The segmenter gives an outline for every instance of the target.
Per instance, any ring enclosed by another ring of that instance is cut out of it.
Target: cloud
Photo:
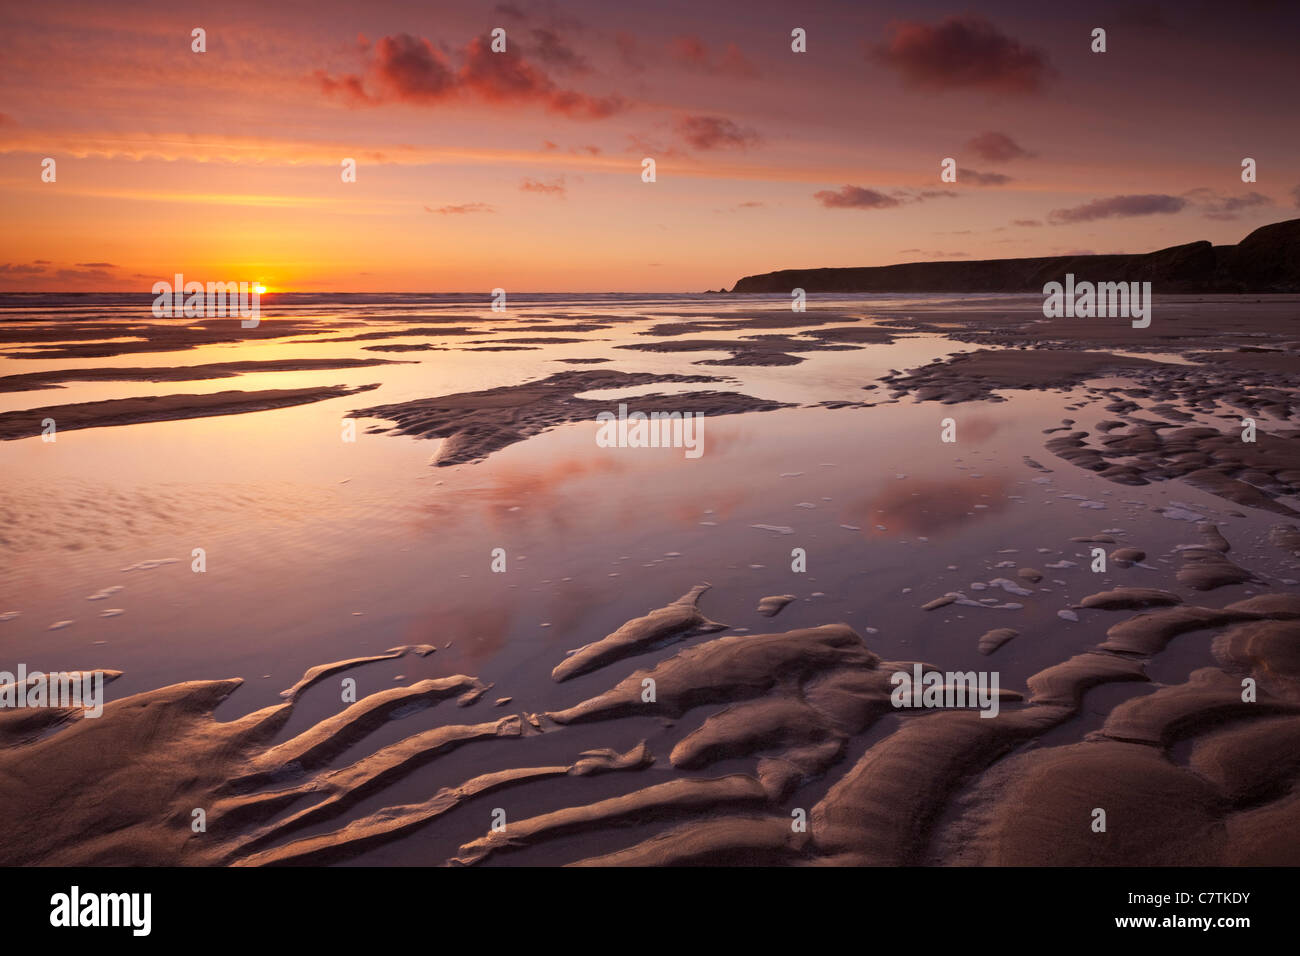
[[[37,263],[28,264],[16,263],[0,263],[0,274],[24,276],[44,274],[45,270],[44,265]]]
[[[56,271],[53,276],[59,280],[66,281],[110,280],[114,277],[105,269],[70,269],[64,268]]]
[[[101,289],[119,286],[123,280],[113,271],[121,268],[111,263],[103,262],[75,263],[76,267],[48,268],[53,264],[48,260],[39,259],[28,263],[0,263],[0,287],[11,289],[31,289],[33,282],[45,282],[47,289],[59,286],[65,289],[82,288]]]
[[[969,183],[980,186],[1000,186],[1012,181],[1011,177],[999,173],[991,172],[987,173],[958,167],[958,181]]]
[[[917,248],[900,249],[900,254],[906,254],[913,253],[925,256],[929,259],[934,260],[961,258],[968,258],[970,254],[963,252],[946,252],[934,250],[925,250]]]
[[[657,138],[648,138],[638,133],[627,134],[628,147],[623,151],[645,157],[679,157],[685,155],[683,151]]]
[[[1240,196],[1231,196],[1220,194],[1206,187],[1199,187],[1182,195],[1200,207],[1205,218],[1222,221],[1234,221],[1240,218],[1239,213],[1248,209],[1272,205],[1273,201],[1263,193],[1249,192]]]
[[[1053,224],[1063,224],[1094,221],[1099,219],[1135,217],[1148,215],[1177,213],[1188,205],[1187,200],[1176,196],[1157,194],[1138,194],[1117,196],[1095,200],[1079,206],[1050,211],[1048,218]]]
[[[901,200],[873,190],[846,184],[837,191],[825,190],[819,191],[813,195],[825,208],[846,208],[879,209],[896,207],[902,204]]]
[[[761,138],[755,130],[741,127],[726,118],[713,116],[687,116],[678,120],[676,126],[677,134],[690,146],[699,150],[732,149],[743,149],[758,144]]]
[[[1013,225],[1024,227],[1040,227],[1043,225],[1042,221],[1033,219],[1017,219],[1012,222]]]
[[[482,212],[491,213],[495,212],[494,208],[488,204],[480,202],[469,203],[443,206],[436,209],[424,206],[425,211],[444,215],[455,214],[466,214]]]
[[[441,100],[455,91],[456,78],[443,56],[435,50],[427,39],[414,37],[408,34],[381,37],[375,47],[375,58],[372,68],[378,80],[396,98],[409,102],[428,102]]]
[[[558,70],[578,74],[590,73],[592,69],[589,61],[563,42],[555,31],[544,28],[533,29],[531,34],[532,40],[531,51],[537,59]]]
[[[512,4],[503,3],[497,4],[494,8],[495,13],[517,20],[526,20],[526,14],[518,7]]]
[[[757,67],[747,59],[734,43],[727,43],[720,54],[713,54],[702,39],[693,35],[682,35],[673,38],[669,46],[669,56],[677,64],[691,70],[709,75],[739,78],[754,78],[760,75]]]
[[[322,93],[329,97],[343,99],[355,105],[359,105],[373,101],[370,96],[365,90],[361,77],[355,74],[347,74],[337,79],[330,76],[322,70],[317,70],[313,75]]]
[[[0,127],[13,126],[17,125],[16,121],[8,114],[4,113],[0,113]]]
[[[462,65],[457,71],[427,39],[402,33],[383,37],[368,52],[370,59],[363,74],[349,73],[336,78],[319,69],[312,75],[323,94],[344,99],[354,105],[374,105],[388,102],[433,105],[459,95],[469,95],[494,104],[537,104],[548,111],[581,118],[604,118],[620,111],[628,104],[619,96],[592,97],[582,92],[560,88],[543,69],[528,60],[511,44],[504,53],[493,53],[486,37],[475,37],[460,53]],[[557,42],[545,48],[547,56],[567,58],[571,70],[581,58]],[[550,31],[536,30],[534,36],[547,35]]]
[[[508,47],[506,52],[494,53],[485,37],[475,37],[466,48],[464,64],[458,78],[462,87],[472,90],[488,100],[494,102],[530,99],[546,95],[554,86],[542,70]]]
[[[615,48],[624,66],[633,72],[640,72],[645,70],[644,55],[640,43],[634,35],[626,32],[617,32],[614,37]]]
[[[894,32],[888,44],[876,48],[875,57],[898,72],[905,86],[921,90],[980,89],[1008,93],[1031,93],[1040,90],[1053,72],[1043,54],[1002,33],[986,19],[976,16],[950,16],[937,25],[908,21],[893,24]]]
[[[523,191],[557,195],[563,197],[568,193],[562,176],[560,178],[547,182],[526,177],[521,183],[519,188]]]
[[[1004,133],[988,131],[974,137],[966,143],[966,147],[976,154],[979,158],[994,162],[1003,162],[1021,158],[1028,158],[1035,155],[1026,150]]]
[[[546,108],[550,111],[577,118],[600,119],[609,117],[626,109],[627,103],[622,97],[615,95],[603,97],[591,97],[575,91],[559,90],[546,97]]]

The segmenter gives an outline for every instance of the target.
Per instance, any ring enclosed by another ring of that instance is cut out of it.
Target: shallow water
[[[19,612],[0,626],[3,669],[120,668],[110,700],[184,680],[241,676],[248,682],[217,710],[223,720],[270,705],[311,666],[408,644],[433,643],[437,653],[370,664],[353,672],[362,694],[425,678],[464,673],[495,684],[474,720],[494,719],[491,700],[504,695],[529,712],[566,708],[664,654],[649,651],[560,685],[549,674],[566,653],[707,581],[701,608],[711,619],[756,633],[846,621],[884,659],[930,661],[955,670],[993,666],[975,648],[981,633],[1005,625],[1021,632],[993,658],[1005,688],[1096,643],[1103,612],[1082,611],[1076,625],[1056,613],[1117,582],[1167,587],[1174,545],[1195,541],[1195,523],[1160,515],[1173,501],[1217,524],[1234,545],[1233,559],[1275,583],[1296,574],[1264,537],[1278,519],[1182,485],[1118,486],[1046,453],[1043,432],[1070,417],[1087,430],[1109,415],[1086,389],[1004,393],[1007,401],[938,405],[864,389],[892,369],[909,369],[973,347],[932,332],[901,332],[893,343],[805,353],[797,365],[748,367],[699,364],[725,352],[662,353],[623,349],[654,323],[784,308],[786,299],[712,296],[520,296],[495,315],[481,296],[285,297],[267,303],[261,322],[308,315],[331,333],[97,358],[26,359],[22,342],[0,346],[0,375],[68,368],[155,367],[266,359],[379,358],[405,363],[309,372],[251,372],[231,378],[173,382],[67,382],[60,388],[0,393],[0,412],[135,396],[379,383],[374,391],[294,407],[226,416],[79,430],[0,443],[0,612]],[[359,420],[353,443],[341,439],[352,409],[515,384],[580,368],[716,376],[717,383],[670,383],[578,393],[610,404],[701,389],[733,391],[801,407],[707,418],[698,460],[675,448],[601,448],[595,421],[561,425],[466,465],[435,467],[439,441],[369,432],[387,422]],[[887,324],[898,314],[1032,309],[1038,297],[872,297],[820,298],[811,310]],[[0,329],[92,316],[101,321],[148,321],[148,299],[109,296],[71,302],[9,295],[0,304]],[[357,805],[361,814],[482,771],[492,758],[476,753],[450,757]],[[363,854],[357,862],[425,863],[483,830],[479,817]],[[1148,551],[1150,567],[1092,575],[1088,547],[1068,540],[1105,529]],[[584,746],[626,746],[667,733],[657,721],[639,717],[622,722],[615,742],[607,731],[583,726],[545,748],[568,759]],[[608,322],[610,328],[554,334],[569,341],[522,351],[465,351],[469,342],[548,334],[511,328],[544,320]],[[427,327],[412,318],[454,317],[484,333],[336,342],[363,331]],[[1180,680],[1210,659],[1205,646],[1182,641],[1161,658],[1160,680]],[[308,692],[285,733],[292,734],[338,708],[327,681]],[[1027,566],[1046,574],[1027,597],[972,587]],[[579,782],[563,777],[530,791],[529,814],[566,805]],[[922,613],[920,605],[949,591],[1024,605],[1013,609],[956,605]],[[584,801],[645,785],[614,774],[580,782]],[[754,612],[759,598],[787,592],[797,597],[773,622]],[[585,836],[567,859],[632,843],[626,832],[615,841]],[[1096,724],[1084,715],[1052,732],[1053,743],[1078,739]],[[374,352],[365,345],[428,342],[446,351]],[[1219,605],[1260,591],[1248,583],[1215,592]],[[683,338],[739,339],[742,329],[692,331]],[[957,420],[957,444],[940,442],[941,420]],[[552,863],[544,845],[511,860]],[[558,358],[611,358],[606,365],[567,365]],[[403,736],[400,719],[367,746]],[[806,574],[790,569],[795,548],[807,552]],[[506,573],[490,570],[495,548],[506,550]],[[818,408],[820,402],[876,403],[872,407]],[[672,738],[700,723],[701,713],[684,719]],[[200,547],[207,570],[190,569]]]

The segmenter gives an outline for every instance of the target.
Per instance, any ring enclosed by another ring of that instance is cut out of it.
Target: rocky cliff
[[[1086,255],[968,261],[938,261],[855,268],[791,269],[744,277],[737,282],[732,293],[787,293],[799,287],[809,293],[932,292],[1041,292],[1046,282],[1062,280],[1066,273],[1073,273],[1077,281],[1150,281],[1155,292],[1171,293],[1182,292],[1300,292],[1300,218],[1260,227],[1234,246],[1213,246],[1209,241],[1198,241],[1144,254]]]

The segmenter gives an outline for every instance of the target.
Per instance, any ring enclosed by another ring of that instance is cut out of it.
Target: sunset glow
[[[1292,91],[1280,84],[1295,37],[1226,5],[1136,13],[1119,3],[1105,20],[1113,39],[1105,58],[1089,54],[1086,16],[993,3],[971,18],[934,3],[790,9],[780,4],[670,4],[635,11],[598,4],[321,4],[283,9],[248,2],[184,10],[169,4],[8,4],[0,20],[7,46],[0,67],[0,199],[6,226],[0,241],[0,290],[147,290],[153,279],[179,272],[203,279],[245,279],[255,270],[270,290],[699,290],[727,285],[743,274],[790,267],[871,265],[930,259],[1143,251],[1198,238],[1229,243],[1296,206],[1298,126],[1275,121]],[[1099,200],[1154,195],[1171,198],[1159,213],[1128,210],[1066,221],[1059,214]],[[933,49],[964,42],[992,57],[984,73],[957,74],[933,59]],[[1259,183],[1245,190],[1238,175],[1242,156],[1258,160]],[[827,199],[848,186],[881,201],[835,205]],[[953,156],[963,174],[951,188],[939,182],[939,163]],[[485,49],[496,26],[510,37],[505,55]],[[794,26],[807,30],[808,54],[790,52]],[[639,179],[645,156],[658,162],[656,183]],[[44,158],[57,161],[57,181],[41,181]],[[206,30],[206,52],[192,51],[191,30]],[[356,182],[341,181],[343,160],[356,160]]]

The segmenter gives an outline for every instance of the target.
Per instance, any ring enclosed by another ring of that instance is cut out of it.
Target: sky
[[[4,3],[0,12],[0,291],[146,291],[158,280],[259,281],[272,291],[705,291],[767,270],[1083,253],[1143,252],[1200,239],[1233,244],[1259,225],[1300,216],[1300,111],[1295,96],[1299,7],[1288,0],[1093,3],[748,2],[422,2]],[[1256,160],[1256,183],[1242,182],[1242,159]],[[1106,52],[1092,52],[1094,29],[1105,29]],[[940,179],[946,158],[955,160],[956,183]],[[655,160],[655,181],[642,181],[644,159]],[[804,31],[806,52],[792,50],[794,29]],[[355,182],[344,182],[344,160],[356,161]],[[491,49],[496,29],[504,30],[505,52]],[[194,29],[203,29],[205,52],[194,52]]]

